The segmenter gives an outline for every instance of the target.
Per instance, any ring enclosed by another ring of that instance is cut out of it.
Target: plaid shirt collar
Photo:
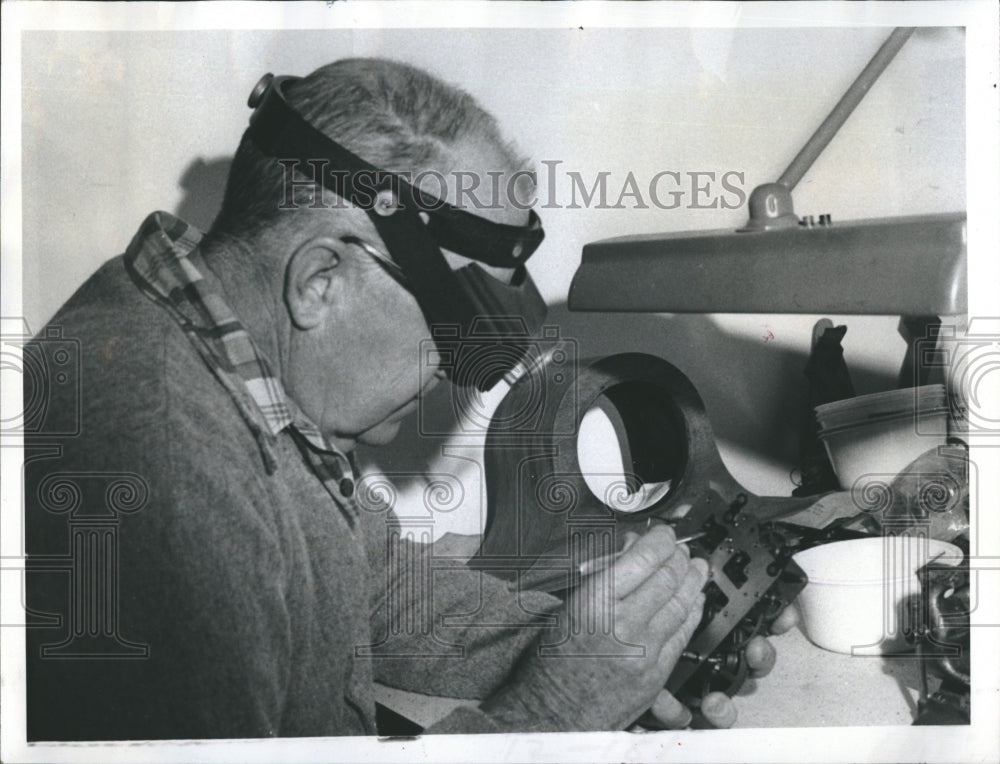
[[[275,376],[255,343],[220,295],[207,287],[201,274],[188,257],[199,245],[203,235],[196,228],[165,212],[155,212],[145,220],[127,249],[124,257],[126,270],[144,293],[171,313],[187,334],[209,367],[231,395],[258,442],[269,474],[276,470],[275,443],[278,434],[287,429],[328,491],[347,512],[348,520],[352,522],[355,516],[353,465],[348,457],[331,445],[316,426],[286,394],[280,380]]]

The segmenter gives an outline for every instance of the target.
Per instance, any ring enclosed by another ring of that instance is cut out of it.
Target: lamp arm
[[[797,227],[799,222],[794,210],[791,191],[802,178],[914,31],[913,27],[897,27],[889,36],[821,124],[798,153],[777,181],[757,186],[750,195],[748,203],[749,219],[741,232],[749,232],[791,228]]]
[[[890,35],[844,94],[839,101],[788,166],[777,182],[791,191],[801,179],[851,114],[915,30],[911,27],[898,27]]]

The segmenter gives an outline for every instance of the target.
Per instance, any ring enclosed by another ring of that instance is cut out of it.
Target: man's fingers
[[[661,607],[651,615],[649,622],[652,629],[658,632],[671,633],[694,614],[698,616],[695,625],[700,621],[704,599],[699,597],[708,578],[709,566],[705,560],[697,558],[687,563],[683,579],[672,595],[665,599]],[[649,586],[655,579],[643,586]]]
[[[697,596],[701,592],[708,580],[710,569],[709,563],[704,558],[695,558],[690,562],[689,574],[678,591],[677,596],[680,601],[684,604],[690,606],[694,601]]]
[[[664,604],[674,597],[683,584],[690,571],[690,559],[675,546],[673,554],[655,570],[651,571],[647,577],[625,597],[616,592],[616,596],[623,600],[627,599],[644,613],[646,623],[650,620]]]
[[[756,635],[746,644],[745,655],[749,669],[753,677],[762,677],[767,675],[774,667],[776,660],[776,650],[767,639]]]
[[[795,626],[799,620],[798,608],[793,606],[788,606],[783,610],[773,622],[770,627],[770,632],[776,635],[786,632]]]
[[[713,692],[708,694],[702,699],[700,707],[705,719],[713,726],[717,728],[728,728],[733,726],[737,718],[737,712],[732,700],[722,692]]]
[[[664,564],[674,554],[676,547],[674,532],[669,526],[660,524],[654,526],[637,540],[616,559],[613,570],[615,596],[620,599],[629,595],[653,574],[662,568]]]
[[[666,690],[661,690],[650,709],[653,716],[667,729],[683,729],[690,725],[692,718],[692,713],[689,709]]]
[[[683,621],[679,624],[674,624],[661,627],[660,623],[650,625],[652,630],[660,629],[657,633],[663,634],[666,638],[660,650],[658,661],[660,667],[666,676],[674,669],[684,648],[690,641],[702,617],[702,612],[704,605],[704,594],[698,593]],[[674,617],[672,613],[666,617],[670,618]]]
[[[639,534],[633,531],[627,531],[624,535],[624,542],[622,548],[619,552],[619,554],[623,553],[632,547],[636,541],[640,538]]]

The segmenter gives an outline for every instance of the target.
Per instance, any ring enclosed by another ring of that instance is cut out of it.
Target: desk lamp
[[[749,219],[742,229],[626,236],[587,244],[569,291],[568,308],[577,311],[735,313],[820,313],[903,316],[902,328],[920,330],[936,321],[936,316],[961,314],[967,311],[966,220],[965,212],[862,220],[835,224],[828,215],[798,218],[794,212],[791,192],[910,36],[914,28],[896,28],[777,181],[757,186],[748,199]]]

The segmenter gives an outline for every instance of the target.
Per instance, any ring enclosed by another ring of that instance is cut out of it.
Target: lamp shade
[[[579,311],[734,313],[814,313],[921,316],[959,314],[967,310],[966,214],[957,213],[873,219],[833,224],[824,216],[822,225],[802,225],[784,229],[753,231],[722,230],[628,236],[587,243],[569,291],[568,308]]]

